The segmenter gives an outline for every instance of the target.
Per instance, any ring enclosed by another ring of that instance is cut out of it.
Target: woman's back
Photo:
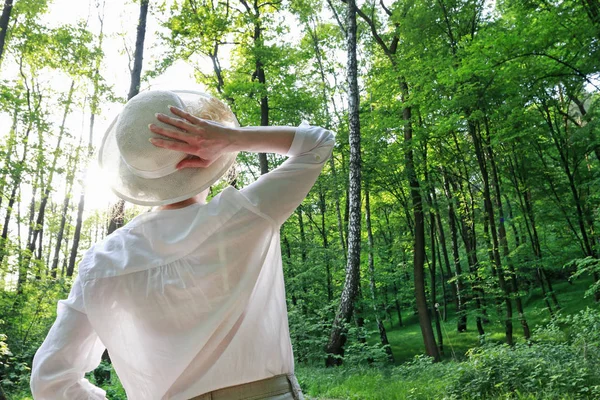
[[[228,188],[206,205],[193,205],[181,209],[155,212],[142,215],[95,247],[80,265],[80,273],[88,319],[111,355],[112,362],[127,392],[140,399],[160,398],[187,399],[198,393],[197,388],[206,391],[293,372],[293,358],[289,338],[279,244],[278,228],[273,222],[260,215],[245,197],[235,189]]]
[[[196,204],[179,209],[156,211],[139,216],[88,251],[79,266],[79,274],[68,300],[59,302],[57,322],[37,354],[32,375],[32,389],[50,379],[44,366],[70,362],[84,371],[95,368],[106,345],[116,371],[130,399],[185,399],[217,389],[293,372],[293,357],[288,328],[279,234],[279,227],[302,201],[316,180],[334,144],[333,134],[321,128],[304,125],[298,128],[286,162],[239,192],[230,186],[206,204]],[[66,376],[64,398],[79,398],[80,393],[104,395],[82,378],[67,388]],[[79,347],[73,350],[73,343],[79,343]],[[70,324],[79,329],[67,329]]]

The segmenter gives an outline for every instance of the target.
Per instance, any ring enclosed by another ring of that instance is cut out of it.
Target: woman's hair
[[[186,104],[186,110],[187,112],[199,118],[214,121],[229,126],[239,126],[237,119],[229,107],[225,103],[214,97],[199,97],[198,101],[194,104]]]
[[[228,184],[237,188],[237,184],[238,176],[239,173],[238,168],[237,161],[235,161],[228,170],[223,176],[222,179],[224,179]]]

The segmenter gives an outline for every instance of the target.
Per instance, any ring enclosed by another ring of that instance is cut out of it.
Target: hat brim
[[[235,162],[237,153],[226,153],[216,160],[209,166],[204,168],[187,168],[180,170],[161,178],[151,179],[146,179],[135,175],[121,158],[115,135],[115,127],[118,115],[108,127],[99,150],[98,159],[101,168],[106,175],[112,190],[119,198],[138,205],[155,206],[170,204],[190,198],[208,188],[223,176]],[[186,105],[191,104],[200,97],[211,97],[203,92],[173,90]]]

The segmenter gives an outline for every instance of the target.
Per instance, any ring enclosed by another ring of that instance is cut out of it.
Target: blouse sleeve
[[[77,276],[67,300],[58,301],[57,317],[46,338],[34,356],[31,375],[30,387],[35,400],[85,399],[90,400],[106,400],[105,391],[93,385],[83,377],[85,373],[93,370],[99,365],[102,354],[105,348],[92,327],[84,311],[83,303],[82,284]]]
[[[326,161],[331,155],[335,142],[335,137],[332,132],[321,127],[313,126],[303,123],[296,130],[292,144],[287,154],[289,158],[277,168],[262,176],[254,182],[240,191],[261,213],[271,218],[277,225],[281,225],[294,211],[302,202],[316,181]]]

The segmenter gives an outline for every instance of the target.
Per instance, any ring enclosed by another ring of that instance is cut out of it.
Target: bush
[[[93,371],[86,375],[86,377],[91,383],[100,387],[106,391],[106,397],[111,400],[127,400],[126,393],[112,365],[103,359],[100,364],[96,370],[101,370],[108,373],[110,379],[101,383],[96,380]]]
[[[3,389],[8,392],[12,392],[27,391],[29,387],[30,369],[26,361],[21,357],[15,356],[10,350],[6,342],[8,336],[4,334],[0,334],[0,395]]]
[[[552,399],[561,399],[571,395],[577,398],[597,398],[600,393],[600,376],[597,371],[597,366],[583,359],[571,344],[550,344],[544,343],[535,345],[519,344],[512,348],[506,345],[487,346],[471,351],[469,355],[469,361],[459,367],[460,377],[449,387],[449,393],[461,398],[487,398],[511,393],[534,394],[539,398]]]
[[[489,345],[469,350],[469,360],[459,366],[460,376],[449,388],[449,393],[460,398],[488,398],[506,395],[515,396],[533,395],[537,398],[552,399],[575,398],[600,398],[600,372],[598,368],[600,360],[600,311],[587,309],[577,314],[557,319],[535,332],[531,344],[518,344],[512,347],[505,345]],[[562,324],[564,331],[559,328]]]

